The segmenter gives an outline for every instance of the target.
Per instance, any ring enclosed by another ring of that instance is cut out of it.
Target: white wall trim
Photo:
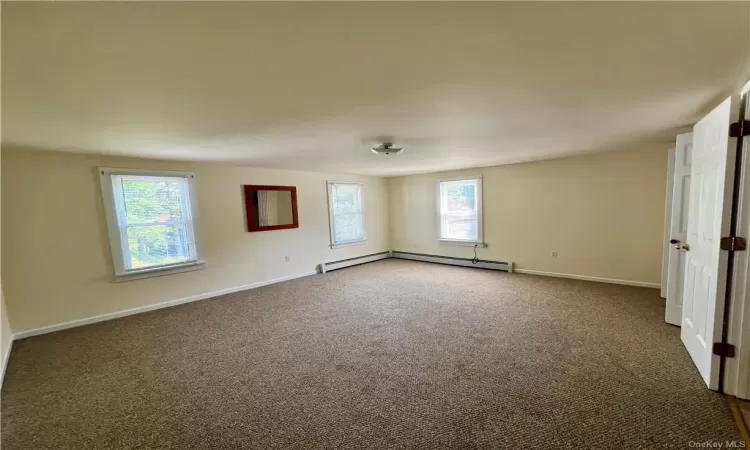
[[[175,306],[260,287],[313,275],[318,273],[316,270],[283,277],[225,289],[164,302],[91,317],[42,327],[13,334],[13,340],[17,340],[86,325]],[[653,288],[660,288],[660,283],[604,278],[580,275],[548,272],[535,270],[512,268],[516,273],[573,279],[606,283]],[[3,378],[10,352],[10,348],[4,360],[1,374]],[[377,258],[379,259],[388,258],[387,254]]]
[[[516,273],[545,276],[570,279],[598,282],[604,283],[625,285],[652,288],[660,288],[661,284],[659,283],[647,282],[631,280],[614,279],[588,276],[572,274],[558,273],[542,271],[526,269],[514,269]]]
[[[331,243],[330,248],[335,249],[339,248],[366,244],[367,242],[366,238],[363,238],[358,240],[346,242],[338,244],[332,244]]]
[[[15,335],[14,334],[11,340],[10,340],[8,348],[4,358],[2,362],[2,367],[0,371],[0,388],[4,382],[5,375],[13,345],[13,340],[15,339]]]
[[[137,314],[161,309],[211,298],[218,296],[252,289],[317,274],[317,271],[309,271],[301,273],[269,280],[254,283],[220,290],[164,302],[116,312],[104,314],[88,318],[75,320],[20,332],[14,334],[12,339],[16,340],[81,326],[110,320]]]
[[[676,148],[670,148],[668,151],[668,160],[665,205],[664,236],[662,260],[662,267],[660,297],[664,299],[667,299],[667,289],[669,269],[669,256],[673,246],[669,242],[671,238],[671,233],[672,209],[674,185],[676,158]]]
[[[439,244],[442,245],[468,246],[470,247],[487,248],[488,246],[486,243],[478,241],[466,241],[458,240],[442,239],[438,239]]]
[[[155,267],[127,272],[120,274],[115,274],[115,282],[121,282],[132,281],[146,278],[155,277],[204,269],[206,265],[205,261],[201,260],[199,261],[193,261],[169,266]]]
[[[734,265],[730,290],[729,311],[727,335],[727,343],[734,345],[736,349],[734,358],[725,358],[725,365],[723,385],[723,393],[747,400],[750,398],[750,251],[734,252]],[[744,137],[741,143],[741,163],[740,175],[738,179],[740,196],[737,203],[737,235],[746,238],[750,238],[750,160],[748,156],[750,149],[750,138]],[[750,95],[744,92],[750,92],[750,80],[743,89],[744,115],[745,121],[750,117]]]

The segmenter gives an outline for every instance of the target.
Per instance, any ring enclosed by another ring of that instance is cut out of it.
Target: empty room
[[[1,32],[0,272],[2,308],[0,443],[4,450],[83,449],[574,449],[743,448],[747,445],[750,402],[750,169],[750,2],[76,2],[2,1]]]

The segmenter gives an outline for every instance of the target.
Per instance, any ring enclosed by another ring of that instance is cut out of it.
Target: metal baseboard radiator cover
[[[377,253],[330,262],[320,264],[320,272],[325,273],[334,270],[375,261],[388,258],[390,257],[391,253],[390,251],[385,251]]]
[[[480,259],[475,264],[471,258],[462,258],[434,255],[397,251],[392,251],[391,254],[393,258],[405,259],[450,265],[478,268],[501,271],[513,273],[513,262],[508,262],[485,260]]]

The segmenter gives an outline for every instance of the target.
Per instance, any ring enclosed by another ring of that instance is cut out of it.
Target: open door
[[[706,383],[710,389],[718,390],[720,357],[713,354],[713,344],[722,341],[723,319],[726,298],[728,253],[720,248],[721,239],[730,234],[735,175],[736,139],[729,136],[730,124],[737,121],[739,116],[740,96],[732,96],[723,102],[695,125],[693,132],[693,146],[691,168],[691,185],[688,216],[687,243],[678,245],[685,255],[685,275],[683,295],[681,339]]]
[[[686,253],[679,250],[687,241],[687,234],[689,211],[691,167],[693,140],[693,132],[677,135],[675,150],[674,175],[672,195],[672,206],[670,220],[670,231],[668,259],[668,270],[665,321],[671,324],[680,326],[682,322],[682,306]]]

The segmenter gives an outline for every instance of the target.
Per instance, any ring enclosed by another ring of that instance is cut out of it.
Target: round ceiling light
[[[380,155],[387,155],[385,156],[397,155],[403,152],[404,148],[400,147],[393,147],[393,142],[385,142],[375,147],[371,147],[371,151],[375,154]]]

